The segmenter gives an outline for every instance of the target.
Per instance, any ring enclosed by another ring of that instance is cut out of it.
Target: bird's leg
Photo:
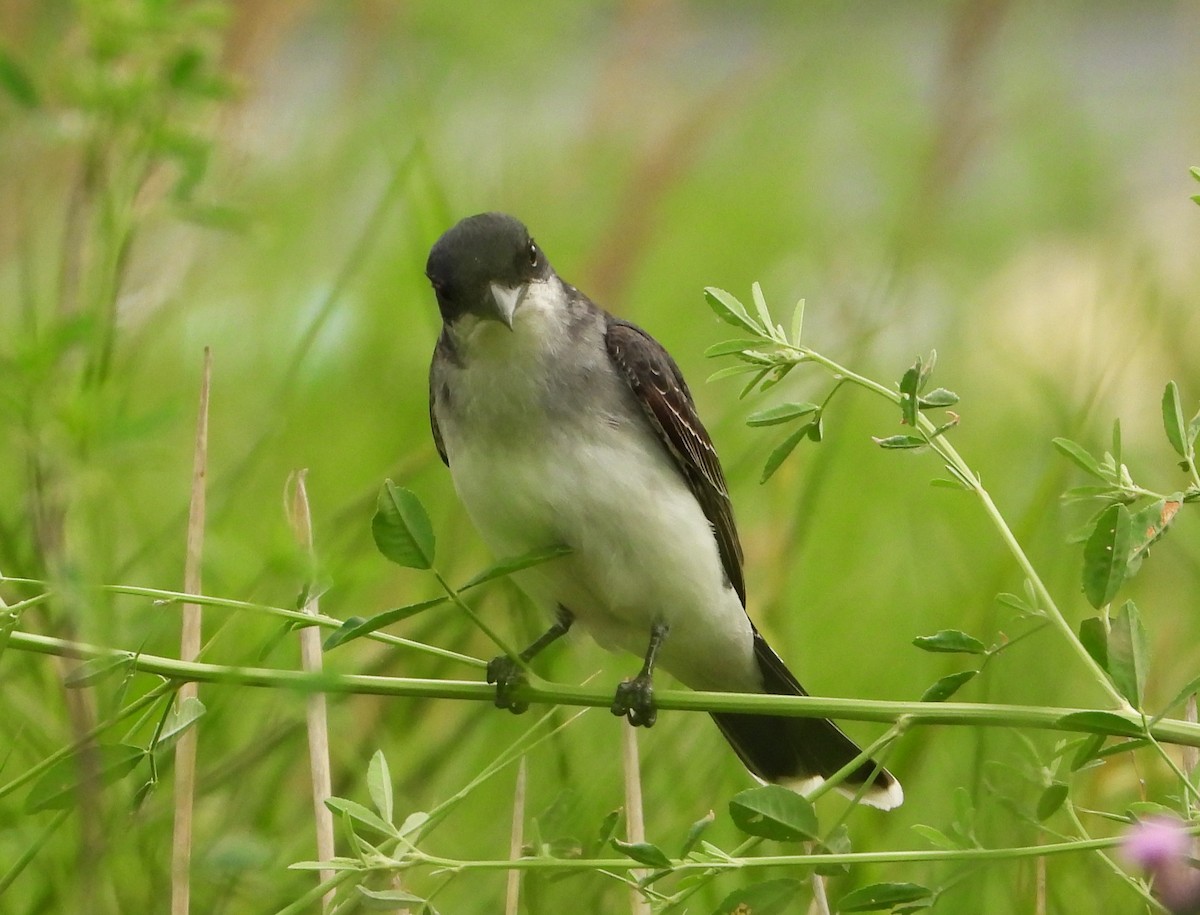
[[[655,661],[660,648],[669,631],[668,625],[658,621],[651,628],[650,640],[641,672],[635,677],[623,681],[617,688],[611,710],[614,715],[626,717],[631,725],[650,727],[656,722],[657,713],[653,696],[652,678]]]
[[[527,710],[529,703],[513,699],[513,691],[528,682],[524,666],[515,659],[507,655],[501,655],[492,659],[487,666],[487,683],[496,685],[495,705],[499,708],[507,708],[516,715]],[[548,646],[568,632],[574,620],[573,613],[560,605],[557,611],[555,623],[519,654],[520,661],[526,663]]]

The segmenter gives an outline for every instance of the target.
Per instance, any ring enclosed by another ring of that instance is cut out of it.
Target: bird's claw
[[[529,683],[526,673],[514,659],[506,655],[501,655],[488,662],[486,673],[488,683],[497,685],[494,701],[496,707],[509,709],[513,714],[521,714],[528,709],[530,703],[514,698],[513,694],[521,687]]]
[[[615,716],[626,718],[632,726],[652,727],[657,717],[657,709],[654,701],[652,681],[649,676],[640,675],[622,682],[617,687],[611,710]]]

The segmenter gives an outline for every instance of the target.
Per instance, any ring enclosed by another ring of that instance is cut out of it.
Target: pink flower
[[[1149,871],[1156,871],[1168,864],[1188,857],[1192,840],[1180,820],[1162,816],[1142,820],[1126,835],[1122,847],[1123,854],[1127,860]]]
[[[1200,911],[1200,873],[1190,865],[1192,838],[1183,822],[1167,817],[1154,817],[1140,822],[1126,834],[1122,846],[1124,857],[1132,863],[1141,867],[1152,877],[1154,894],[1175,915],[1198,915]]]

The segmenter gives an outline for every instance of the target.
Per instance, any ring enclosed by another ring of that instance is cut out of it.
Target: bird
[[[425,270],[443,319],[430,367],[430,418],[434,442],[462,504],[487,547],[501,559],[558,547],[563,555],[514,573],[518,586],[551,614],[552,625],[516,658],[504,654],[488,663],[487,680],[496,685],[495,704],[519,713],[528,706],[519,695],[529,660],[577,625],[605,649],[642,657],[641,671],[617,685],[611,710],[637,727],[654,725],[653,673],[660,666],[692,690],[804,696],[808,694],[748,617],[743,556],[723,469],[679,367],[663,347],[642,328],[609,313],[559,276],[522,221],[503,213],[489,212],[463,218],[440,236],[430,250]],[[863,754],[832,720],[713,711],[711,718],[754,778],[807,793]],[[904,800],[900,783],[889,771],[868,758],[856,765],[837,787],[873,807],[891,810]]]

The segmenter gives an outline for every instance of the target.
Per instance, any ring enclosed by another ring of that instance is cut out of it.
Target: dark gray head
[[[463,219],[443,234],[433,246],[427,262],[426,273],[434,289],[444,322],[451,325],[466,314],[502,322],[511,329],[514,312],[524,298],[530,283],[552,277],[553,270],[523,224],[512,216],[500,213],[485,213]]]

